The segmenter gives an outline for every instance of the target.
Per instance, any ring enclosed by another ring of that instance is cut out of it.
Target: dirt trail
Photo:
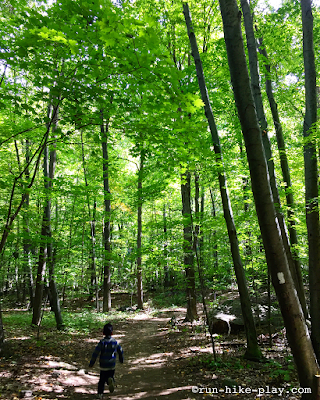
[[[210,344],[204,340],[203,334],[198,336],[196,329],[191,335],[188,325],[178,323],[179,329],[171,330],[168,322],[173,315],[181,322],[185,313],[185,309],[160,310],[156,318],[145,312],[134,313],[127,320],[114,323],[114,336],[121,344],[124,350],[125,364],[117,363],[116,374],[116,388],[111,395],[106,387],[104,399],[125,400],[201,400],[205,398],[215,398],[251,400],[257,396],[233,393],[230,396],[226,394],[192,393],[192,386],[209,387],[223,386],[228,379],[244,387],[263,388],[283,386],[288,389],[284,398],[295,400],[297,397],[291,395],[286,383],[270,378],[269,366],[263,364],[246,366],[239,370],[242,341],[240,352],[230,347],[231,341],[220,343],[219,352],[230,352],[226,361],[232,360],[238,364],[238,368],[225,368],[214,373],[203,365],[197,365],[197,355],[211,352]],[[90,357],[102,334],[100,329],[86,334],[74,334],[43,331],[40,341],[35,341],[32,336],[12,336],[7,340],[11,347],[12,356],[0,359],[0,400],[18,400],[22,398],[29,400],[97,400],[97,385],[99,378],[98,361],[93,369],[88,369]],[[260,399],[279,399],[278,395],[265,394]],[[281,361],[286,352],[276,359]],[[195,355],[194,363],[189,360]]]
[[[191,385],[187,382],[183,382],[181,376],[177,375],[174,363],[169,362],[174,353],[166,351],[165,337],[167,333],[165,326],[169,319],[151,318],[145,315],[138,315],[135,319],[128,321],[121,334],[125,335],[119,340],[124,349],[126,360],[125,364],[117,366],[116,379],[117,386],[113,395],[104,396],[107,398],[126,400],[143,399],[147,400],[168,399],[189,399],[191,392]]]
[[[158,400],[162,399],[177,400],[183,399],[190,400],[195,397],[188,397],[192,395],[190,382],[186,382],[186,379],[178,375],[173,361],[174,353],[168,350],[167,336],[168,332],[167,324],[170,318],[156,318],[144,313],[139,313],[133,318],[122,323],[116,324],[114,336],[123,347],[125,360],[124,364],[117,363],[115,379],[116,383],[114,394],[110,394],[106,386],[104,399],[135,400],[139,399],[150,400]],[[97,365],[92,369],[90,369],[88,374],[84,374],[82,370],[66,374],[64,370],[58,378],[61,384],[67,386],[70,392],[65,398],[71,398],[75,400],[93,399],[97,398],[96,391],[99,371]],[[94,350],[94,345],[102,338],[98,336],[90,340],[90,351]]]
[[[125,360],[124,364],[117,363],[115,379],[115,391],[111,395],[106,386],[104,399],[133,400],[158,400],[162,399],[177,400],[199,400],[202,396],[192,397],[191,384],[178,368],[180,363],[179,355],[168,329],[168,322],[173,311],[168,313],[164,313],[159,317],[153,317],[146,313],[138,313],[128,320],[114,324],[114,336],[123,347]],[[0,399],[11,400],[17,400],[22,397],[28,400],[90,400],[97,399],[97,383],[99,379],[98,359],[94,368],[87,369],[92,352],[103,335],[99,332],[95,332],[86,337],[77,338],[73,341],[66,342],[53,352],[48,348],[45,353],[39,348],[38,353],[26,344],[26,340],[22,340],[20,350],[21,357],[16,360],[8,361],[8,365],[0,365]]]

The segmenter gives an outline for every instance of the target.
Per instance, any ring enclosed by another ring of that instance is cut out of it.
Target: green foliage
[[[208,369],[214,371],[228,371],[233,370],[231,371],[242,369],[246,367],[246,363],[245,361],[238,358],[235,358],[228,361],[225,361],[220,358],[218,358],[215,362],[212,355],[205,355],[207,356],[195,357],[190,361],[191,366],[192,365],[200,365],[200,367]]]
[[[186,298],[185,291],[180,290],[175,290],[173,293],[168,290],[167,291],[160,293],[154,293],[152,296],[152,303],[155,307],[160,308],[167,307],[184,306],[186,301]]]
[[[148,289],[157,288],[155,303],[163,305],[184,305],[183,226],[180,186],[182,172],[188,169],[192,174],[197,173],[204,195],[204,211],[196,215],[193,202],[193,223],[200,226],[199,253],[206,288],[222,292],[234,283],[232,259],[217,182],[217,173],[222,166],[212,152],[212,143],[199,94],[195,69],[190,57],[190,49],[180,2],[138,0],[134,2],[92,2],[64,0],[47,4],[32,3],[24,1],[4,2],[0,7],[0,24],[2,31],[0,66],[1,95],[0,104],[0,233],[3,234],[6,221],[18,210],[22,195],[28,193],[28,200],[14,218],[0,262],[0,288],[19,304],[26,304],[29,295],[27,288],[30,266],[34,279],[39,258],[39,245],[45,241],[40,232],[46,195],[42,173],[42,148],[51,119],[47,114],[48,105],[59,103],[59,118],[57,130],[48,132],[48,143],[51,150],[56,146],[57,164],[51,192],[51,239],[54,249],[55,278],[59,291],[67,298],[77,295],[88,295],[91,287],[92,255],[94,250],[98,288],[102,288],[104,261],[110,261],[112,287],[135,292],[137,245],[137,207],[141,201],[143,208],[142,258],[144,283]],[[210,98],[220,136],[223,160],[235,222],[249,285],[255,289],[266,284],[266,267],[250,184],[250,177],[236,109],[233,98],[218,2],[210,4],[192,2],[192,15]],[[294,217],[299,241],[298,249],[306,275],[308,262],[307,235],[305,222],[302,117],[304,94],[300,9],[297,2],[286,2],[276,11],[254,11],[257,34],[262,37],[269,56],[274,92],[282,122],[296,205]],[[111,214],[105,215],[104,207],[103,166],[101,123],[108,128],[108,161]],[[287,210],[284,204],[287,189],[282,182],[279,155],[273,152],[284,215]],[[109,254],[104,250],[102,236],[106,217],[111,222],[111,250]],[[139,157],[142,152],[145,158],[141,197],[137,191]],[[276,145],[271,116],[264,90],[262,88],[270,130],[272,146]],[[319,12],[315,11],[315,43],[319,42]],[[261,88],[265,84],[264,59],[260,56]],[[166,283],[174,293],[171,297],[162,294]],[[95,229],[94,246],[91,234],[93,220]],[[318,141],[317,131],[313,130],[312,140]],[[192,198],[196,194],[192,180]]]
[[[294,376],[295,372],[296,369],[293,361],[292,358],[288,359],[287,365],[283,365],[280,363],[276,361],[272,360],[268,363],[268,370],[270,378],[279,382],[288,382],[293,381]]]

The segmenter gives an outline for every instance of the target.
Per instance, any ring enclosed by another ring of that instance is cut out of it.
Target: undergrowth
[[[211,354],[193,357],[188,364],[192,367],[202,368],[217,373],[224,373],[231,374],[241,370],[245,370],[249,373],[254,370],[260,370],[261,373],[269,377],[269,380],[278,383],[293,382],[297,379],[295,366],[291,356],[283,358],[282,362],[271,359],[264,363],[257,363],[251,362],[240,357],[233,357],[228,354],[228,358],[219,358],[215,361]]]

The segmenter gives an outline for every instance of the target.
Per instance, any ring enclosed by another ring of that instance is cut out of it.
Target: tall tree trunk
[[[206,85],[200,56],[193,27],[192,26],[190,11],[187,3],[183,3],[183,7],[185,19],[188,31],[188,34],[196,68],[199,87],[212,138],[214,149],[219,166],[218,177],[224,213],[224,217],[226,222],[231,250],[234,268],[236,276],[245,328],[247,340],[247,348],[244,356],[249,359],[260,359],[262,355],[261,351],[258,345],[256,331],[246,279],[240,254],[239,244],[236,230],[233,218],[232,210],[227,189],[227,184],[225,175],[223,169],[223,163],[220,142],[212,110]]]
[[[4,330],[3,325],[2,318],[1,301],[0,304],[0,355],[1,355],[4,349],[4,341],[5,337],[4,334]]]
[[[194,231],[195,235],[194,240],[194,246],[197,246],[197,249],[195,247],[195,251],[197,250],[198,256],[198,260],[201,268],[203,267],[203,236],[201,233],[201,226],[203,221],[204,205],[204,189],[205,188],[201,187],[201,197],[200,197],[199,176],[196,172],[194,177],[195,187],[195,199],[194,197],[195,205],[195,219],[196,223],[194,226]],[[199,198],[201,199],[199,203]]]
[[[94,199],[92,218],[90,222],[91,247],[90,250],[91,255],[89,268],[90,274],[90,281],[89,298],[90,300],[94,298],[96,304],[96,308],[99,312],[99,290],[98,277],[96,265],[96,210],[97,206],[96,199]]]
[[[60,306],[54,274],[54,265],[52,245],[51,220],[51,192],[53,184],[56,162],[56,151],[54,146],[49,154],[49,148],[47,145],[44,151],[44,176],[45,198],[44,210],[41,234],[41,241],[37,275],[32,324],[37,325],[41,324],[41,309],[44,285],[44,276],[47,262],[48,264],[50,297],[52,309],[54,312],[58,329],[63,329],[64,325],[62,319]],[[50,117],[54,109],[55,113],[52,128],[52,134],[57,129],[58,119],[58,105],[54,106],[50,105],[48,108],[48,116]]]
[[[186,284],[187,306],[186,321],[192,322],[194,320],[198,319],[197,308],[197,304],[195,282],[194,259],[193,239],[192,230],[191,201],[190,172],[188,171],[181,175],[182,214],[184,219],[183,226],[183,242],[184,264],[186,276]]]
[[[105,210],[104,217],[104,228],[103,233],[104,255],[103,259],[104,263],[103,274],[103,312],[107,312],[111,310],[111,245],[110,241],[111,237],[111,226],[110,222],[111,214],[111,196],[109,184],[109,169],[108,146],[108,140],[109,120],[107,120],[105,126],[103,122],[103,112],[101,111],[102,120],[101,129],[102,152],[103,158],[103,174],[104,196],[104,206]]]
[[[28,276],[28,284],[30,300],[29,309],[33,309],[34,287],[33,274],[32,270],[31,259],[31,240],[29,228],[29,220],[28,216],[29,208],[29,199],[30,197],[28,192],[23,205],[24,211],[23,216],[23,220],[24,238],[23,243],[24,263],[24,267],[25,275]],[[25,143],[25,158],[27,166],[29,166],[30,160],[30,143],[28,138]],[[27,167],[25,171],[25,177],[28,182],[30,177],[29,167]]]
[[[244,49],[241,27],[241,14],[238,8],[236,0],[219,0],[223,23],[226,46],[233,90],[245,142],[256,209],[268,265],[270,269],[272,280],[279,302],[286,329],[288,339],[297,367],[301,386],[314,388],[314,376],[319,373],[319,369],[301,307],[291,275],[279,228],[268,175],[268,170],[263,147],[261,134],[251,90]]]
[[[214,242],[213,247],[212,245],[213,251],[213,255],[212,253],[213,259],[213,261],[215,269],[217,269],[219,264],[218,255],[218,248],[215,237],[216,237],[216,230],[213,230],[211,234],[213,238]],[[210,194],[212,209],[211,214],[214,219],[216,216],[215,201],[212,189],[210,188],[209,190]]]
[[[286,148],[282,130],[282,126],[279,115],[277,104],[274,98],[272,87],[272,83],[270,75],[271,71],[270,65],[267,64],[268,56],[266,50],[263,46],[262,39],[259,39],[259,51],[265,58],[265,65],[266,72],[265,76],[266,84],[266,91],[273,119],[274,126],[276,134],[278,151],[279,151],[280,163],[282,172],[282,176],[285,184],[286,202],[288,210],[287,213],[289,237],[290,237],[291,251],[294,261],[298,283],[298,288],[300,291],[299,299],[304,298],[304,302],[302,302],[305,317],[307,314],[307,309],[305,301],[305,296],[301,271],[301,265],[297,248],[298,244],[298,238],[295,226],[294,212],[295,206],[289,165],[286,153]]]
[[[90,251],[90,261],[88,269],[90,274],[89,297],[90,302],[94,297],[96,302],[96,308],[99,309],[99,295],[98,280],[96,270],[96,264],[95,243],[96,239],[95,238],[95,218],[96,206],[96,202],[94,199],[93,215],[91,216],[90,202],[88,189],[86,192],[86,196],[88,212],[89,217],[90,221],[90,240],[91,244]],[[82,162],[84,177],[85,185],[87,189],[88,187],[87,172],[86,168],[84,147],[83,136],[82,130],[80,130],[81,144],[82,158]]]
[[[55,263],[55,252],[52,247],[52,242],[48,244],[48,263],[49,277],[49,281],[50,301],[52,310],[55,316],[56,324],[58,330],[63,330],[65,327],[62,317],[60,304],[59,295],[55,279],[54,271]]]
[[[202,226],[204,218],[205,197],[205,191],[203,185],[201,188],[200,213],[200,226],[199,235],[200,233],[199,242],[199,252],[200,256],[199,257],[200,267],[203,268],[204,264],[204,236]]]
[[[41,233],[41,238],[37,271],[35,293],[34,300],[33,313],[32,324],[39,326],[41,322],[41,311],[43,294],[44,286],[44,278],[47,261],[48,239],[51,233],[50,230],[50,208],[49,185],[49,150],[47,145],[44,151],[44,168],[45,202],[43,211],[43,215]]]
[[[260,86],[260,79],[258,69],[257,42],[255,38],[252,17],[248,0],[241,0],[241,5],[244,19],[247,42],[251,80],[251,86],[257,114],[262,135],[263,144],[267,162],[271,188],[273,196],[273,200],[276,207],[277,217],[281,231],[283,241],[292,276],[298,293],[299,299],[305,316],[307,319],[308,314],[304,289],[303,287],[301,273],[300,264],[295,261],[291,252],[287,230],[283,214],[281,208],[280,198],[276,182],[276,178],[271,146],[268,134],[268,126],[265,114]]]
[[[168,244],[167,225],[166,206],[164,203],[163,210],[163,222],[164,242],[163,254],[164,258],[164,286],[166,289],[169,285],[169,275],[168,256]]]
[[[61,313],[60,303],[59,296],[55,279],[55,250],[53,249],[54,245],[51,229],[51,201],[49,201],[48,208],[48,233],[49,235],[47,239],[48,241],[47,247],[48,255],[47,253],[48,259],[49,285],[51,308],[55,315],[56,325],[58,330],[64,329],[64,325]],[[56,145],[54,144],[50,152],[49,171],[49,190],[52,191],[53,182],[55,174],[56,162]],[[53,134],[57,127],[58,114],[57,112],[55,124],[54,123],[52,130]]]
[[[142,216],[143,196],[142,185],[143,179],[144,157],[144,152],[145,151],[141,150],[140,155],[140,164],[138,174],[138,192],[137,190],[138,197],[138,202],[137,221],[138,225],[137,230],[137,293],[138,301],[137,299],[139,309],[143,309],[143,292],[142,269],[142,257],[141,253],[142,249]]]
[[[313,345],[318,361],[320,361],[320,255],[320,243],[318,178],[317,154],[316,141],[317,104],[316,73],[313,40],[313,18],[311,4],[311,0],[301,0],[303,36],[303,47],[305,78],[305,116],[304,120],[303,133],[305,140],[304,151],[305,183],[306,217],[308,236],[309,258],[309,277],[310,299],[311,331],[311,336]]]

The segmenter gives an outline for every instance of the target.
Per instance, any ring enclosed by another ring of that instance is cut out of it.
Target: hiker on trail
[[[116,353],[118,353],[120,363],[123,363],[123,351],[121,347],[116,340],[111,337],[113,332],[113,326],[108,322],[103,329],[103,333],[105,336],[98,344],[95,349],[92,355],[89,367],[93,367],[97,358],[100,352],[100,379],[98,383],[98,393],[99,399],[103,398],[104,389],[105,383],[107,383],[111,394],[114,390],[114,377],[116,361]]]

